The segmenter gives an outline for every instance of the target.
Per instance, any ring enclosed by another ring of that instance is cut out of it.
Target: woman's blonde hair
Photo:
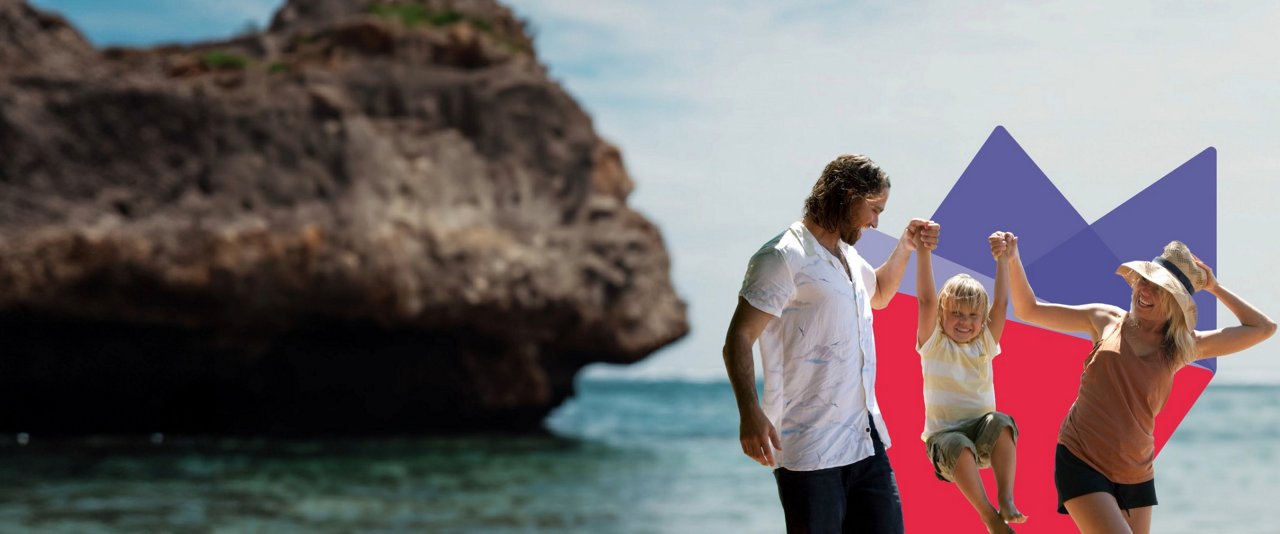
[[[948,310],[956,309],[977,310],[982,314],[984,326],[986,322],[988,309],[988,297],[984,286],[977,280],[967,274],[961,273],[952,277],[945,282],[939,293],[938,301],[939,305],[938,321],[940,326]]]
[[[1157,309],[1163,316],[1167,317],[1160,346],[1168,362],[1183,365],[1191,364],[1196,358],[1196,345],[1193,331],[1187,327],[1181,310],[1175,299],[1167,291],[1157,284],[1149,284],[1159,290],[1152,292],[1159,295]],[[1136,327],[1137,321],[1136,315],[1132,311],[1137,305],[1137,291],[1133,291],[1129,321]]]

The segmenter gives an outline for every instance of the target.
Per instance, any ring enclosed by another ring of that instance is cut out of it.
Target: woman
[[[1162,254],[1151,262],[1137,261],[1125,263],[1116,270],[1133,287],[1130,311],[1100,303],[1071,306],[1037,301],[1021,263],[1015,235],[1004,232],[1015,317],[1027,322],[1062,332],[1088,332],[1095,344],[1084,366],[1077,398],[1060,428],[1055,464],[1055,485],[1059,494],[1059,513],[1068,513],[1083,533],[1148,533],[1156,498],[1153,467],[1155,419],[1171,391],[1174,373],[1192,361],[1235,353],[1259,343],[1274,334],[1277,323],[1218,283],[1210,268],[1193,255],[1183,243],[1175,241],[1166,246]],[[1192,296],[1198,289],[1210,292],[1231,311],[1242,324],[1212,331],[1195,331],[1196,309]]]

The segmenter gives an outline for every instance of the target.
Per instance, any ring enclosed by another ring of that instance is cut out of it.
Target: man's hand
[[[916,218],[909,222],[900,240],[900,245],[910,252],[918,250],[935,250],[938,244],[940,231],[940,225],[934,221]]]
[[[782,449],[780,437],[776,429],[764,414],[757,406],[754,410],[750,410],[742,415],[740,427],[740,441],[745,454],[765,466],[770,467],[777,467],[773,451]]]

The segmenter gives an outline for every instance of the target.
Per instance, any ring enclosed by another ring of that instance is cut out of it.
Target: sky
[[[637,188],[629,203],[660,226],[672,257],[676,289],[688,303],[692,334],[635,366],[594,366],[588,375],[724,380],[720,350],[748,257],[800,215],[802,201],[825,164],[840,153],[870,154],[891,176],[894,186],[879,229],[896,237],[911,217],[930,217],[994,127],[1003,125],[1090,223],[1205,149],[1216,146],[1218,162],[1218,275],[1223,285],[1280,319],[1280,287],[1270,275],[1280,257],[1275,201],[1280,194],[1280,74],[1280,4],[1268,2],[1121,2],[1104,5],[1067,1],[1027,3],[911,0],[902,2],[764,1],[705,2],[589,0],[514,0],[507,3],[534,28],[536,49],[549,71],[594,118],[597,132],[620,147]],[[225,37],[252,25],[264,27],[280,1],[242,0],[201,3],[173,0],[38,0],[34,4],[62,12],[97,44],[142,45]],[[1215,383],[1280,383],[1280,341],[1274,339],[1220,361]],[[1233,324],[1229,312],[1218,306],[1218,325]],[[991,210],[1008,201],[994,192]]]

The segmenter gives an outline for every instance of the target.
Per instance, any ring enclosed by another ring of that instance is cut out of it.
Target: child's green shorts
[[[953,471],[962,450],[967,449],[971,451],[977,461],[979,468],[990,467],[991,454],[1003,428],[1009,428],[1012,438],[1015,444],[1019,435],[1015,421],[1009,416],[1000,412],[990,412],[984,415],[941,430],[929,436],[926,442],[926,450],[933,464],[937,478],[949,482],[953,482]]]

